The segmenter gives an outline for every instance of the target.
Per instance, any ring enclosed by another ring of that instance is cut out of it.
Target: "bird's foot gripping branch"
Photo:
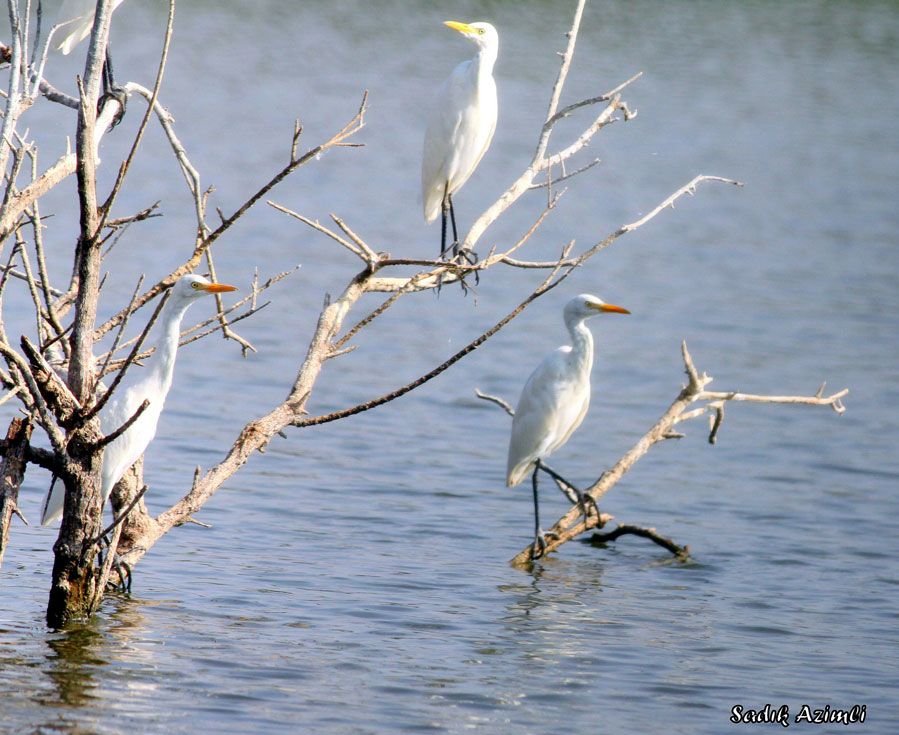
[[[845,411],[842,400],[848,393],[848,388],[826,396],[824,383],[814,395],[763,395],[743,393],[738,391],[711,391],[706,389],[713,379],[705,373],[698,373],[684,341],[682,345],[682,356],[688,380],[672,403],[655,424],[608,470],[604,472],[585,492],[597,501],[613,488],[634,465],[655,445],[670,439],[679,439],[685,436],[676,429],[680,423],[704,416],[709,419],[708,443],[715,444],[724,418],[725,405],[732,402],[772,404],[793,404],[831,407],[838,415]],[[576,504],[549,529],[544,553],[552,552],[567,542],[611,520],[612,516],[604,514],[599,518],[593,514],[585,517],[580,506]],[[650,528],[622,524],[608,532],[594,535],[590,541],[601,545],[626,535],[637,535],[651,540],[670,551],[678,558],[685,559],[689,554],[689,547],[679,545]],[[533,547],[529,545],[518,553],[510,562],[517,566],[531,565]],[[515,415],[512,407],[505,400],[478,392],[477,396],[503,407],[511,415]]]

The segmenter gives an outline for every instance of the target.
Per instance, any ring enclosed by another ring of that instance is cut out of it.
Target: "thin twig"
[[[310,219],[273,201],[269,200],[267,203],[275,209],[297,219],[312,228],[326,235],[358,257],[367,263],[367,260],[362,250],[315,220]]]
[[[515,411],[511,404],[503,398],[481,392],[480,389],[476,389],[475,392],[477,397],[486,401],[491,402],[501,407],[510,416],[514,417]]]
[[[97,382],[94,387],[94,391],[105,374],[111,358],[115,352],[130,318],[130,313],[121,322],[114,338],[112,345],[105,355],[103,362],[100,368],[97,372]],[[132,309],[145,277],[143,273],[139,277],[131,298],[129,304],[129,311]]]
[[[151,401],[144,399],[136,411],[124,423],[109,434],[101,437],[96,441],[91,444],[91,447],[96,450],[102,449],[116,440],[131,428],[149,406]]]
[[[169,8],[166,29],[155,81],[150,101],[133,140],[128,154],[118,170],[117,177],[109,194],[101,207],[101,214],[98,229],[102,228],[106,222],[113,204],[124,182],[125,177],[135,157],[153,112],[153,107],[158,97],[166,65],[173,28],[175,5],[175,0],[169,0]]]
[[[135,361],[142,345],[170,296],[172,291],[167,291],[160,300],[143,330],[132,348],[131,352],[122,365],[108,389],[103,394],[96,403],[83,417],[83,422],[87,422],[101,411],[113,394],[124,377],[127,370]]]
[[[306,427],[330,422],[366,411],[394,400],[438,376],[464,357],[479,347],[516,317],[531,303],[560,284],[563,278],[552,281],[554,274],[550,274],[532,293],[510,312],[490,328],[438,366],[415,380],[389,393],[349,408],[322,415],[299,420],[293,423],[298,427]]]
[[[253,206],[262,199],[278,184],[300,167],[316,159],[328,150],[338,145],[363,128],[368,95],[367,90],[363,95],[359,108],[353,118],[328,140],[316,146],[291,162],[272,177],[252,195],[231,215],[222,222],[217,229],[198,242],[190,259],[176,269],[139,297],[137,305],[138,309],[184,274],[188,272],[198,263],[204,252]],[[98,337],[115,327],[125,315],[120,311],[95,330]]]
[[[113,523],[101,532],[98,537],[91,540],[94,544],[98,543],[107,535],[112,531],[119,527],[131,511],[140,501],[148,490],[148,486],[145,484],[128,505],[119,515],[115,517]],[[114,548],[111,544],[110,549]]]

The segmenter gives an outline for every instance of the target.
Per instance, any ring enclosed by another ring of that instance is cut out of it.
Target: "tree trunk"
[[[89,445],[100,437],[95,427],[99,420],[95,419],[73,434],[68,446],[69,458],[61,478],[65,487],[65,501],[63,519],[58,539],[54,547],[55,560],[47,613],[47,624],[53,628],[59,628],[76,619],[87,617],[96,598],[97,570],[93,562],[98,550],[97,539],[102,530],[102,498],[99,483],[99,471],[102,454]]]
[[[26,451],[32,430],[32,424],[28,418],[16,418],[11,421],[6,438],[6,450],[0,468],[0,562],[1,564],[8,540],[9,527],[13,513],[18,513],[17,505],[19,489],[24,478],[26,467]]]

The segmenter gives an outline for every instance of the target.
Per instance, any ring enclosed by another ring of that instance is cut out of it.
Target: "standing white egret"
[[[518,485],[532,471],[532,478],[535,524],[535,538],[531,558],[540,557],[546,548],[545,534],[540,525],[538,501],[538,473],[541,469],[571,488],[586,513],[586,503],[593,501],[547,466],[543,461],[567,441],[583,420],[588,410],[591,390],[590,379],[593,362],[593,336],[584,322],[600,313],[630,313],[626,308],[606,303],[591,294],[579,294],[566,304],[563,311],[564,321],[571,337],[571,345],[561,346],[544,358],[529,377],[521,393],[512,424],[507,466],[507,487]]]
[[[492,73],[498,52],[498,34],[491,24],[482,21],[469,24],[446,20],[445,25],[460,32],[477,46],[478,52],[474,58],[460,63],[442,85],[437,102],[430,115],[424,140],[422,170],[422,195],[425,221],[429,223],[442,214],[441,248],[440,257],[446,252],[447,216],[449,212],[453,230],[453,253],[458,256],[458,236],[452,200],[452,196],[468,179],[478,165],[489,146],[494,133],[497,119],[497,92]]]
[[[153,354],[139,378],[129,384],[123,383],[99,413],[101,430],[105,436],[116,430],[135,414],[145,399],[149,405],[131,426],[104,449],[101,476],[101,487],[104,506],[116,483],[143,453],[154,437],[167,394],[171,386],[179,342],[181,321],[188,307],[196,300],[205,295],[236,290],[235,286],[213,283],[200,276],[186,274],[173,285],[171,294],[160,315],[158,328],[160,332]],[[55,483],[48,492],[43,505],[41,524],[47,525],[62,515],[64,502],[64,487]]]

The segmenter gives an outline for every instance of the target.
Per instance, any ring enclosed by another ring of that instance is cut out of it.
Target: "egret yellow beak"
[[[201,284],[200,288],[205,291],[211,293],[216,293],[229,292],[239,290],[235,286],[226,284],[214,283],[209,284]]]
[[[471,27],[469,24],[461,22],[455,21],[445,21],[444,24],[448,27],[462,33],[475,33],[476,29]]]
[[[612,304],[605,303],[596,305],[591,304],[591,307],[601,312],[606,312],[626,314],[632,313],[627,309],[623,307]]]

